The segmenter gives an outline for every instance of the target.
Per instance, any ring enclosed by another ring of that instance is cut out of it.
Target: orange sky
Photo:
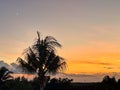
[[[3,60],[8,63],[16,62],[17,57],[21,57],[22,55],[23,50],[29,46],[31,46],[35,39],[37,35],[36,34],[36,30],[40,31],[43,37],[47,35],[50,35],[55,37],[63,46],[64,47],[60,49],[56,49],[58,50],[58,54],[66,59],[68,65],[68,69],[64,72],[69,73],[99,73],[120,72],[120,9],[119,11],[120,5],[119,6],[120,1],[118,0],[63,0],[43,0],[45,1],[37,0],[1,0],[0,3],[0,21],[1,19],[0,26],[0,60]]]
[[[59,51],[61,52],[59,52],[64,58],[65,56],[68,64],[68,70],[65,72],[70,73],[78,73],[76,74],[83,73],[103,73],[116,72],[120,72],[120,50],[119,46],[113,44],[113,45],[109,43],[98,42],[94,42],[94,43],[93,45],[93,41],[91,45],[90,43],[89,46],[81,46],[75,47],[65,48]]]
[[[89,40],[88,45],[74,45],[68,46],[66,45],[62,47],[64,48],[58,49],[57,50],[57,54],[58,54],[65,58],[67,62],[68,67],[67,68],[66,73],[77,73],[75,74],[84,73],[103,73],[116,72],[120,72],[120,46],[119,46],[116,44],[120,42],[111,43],[100,41],[90,41]],[[4,62],[8,62],[9,64],[13,62],[16,62],[17,57],[22,56],[22,53],[24,49],[28,46],[28,43],[31,44],[32,42],[25,43],[16,43],[17,47],[12,50],[16,50],[15,51],[11,53],[10,50],[8,53],[4,53],[0,52],[0,55],[4,57],[1,57],[1,60],[7,60]],[[33,41],[32,39],[31,41]]]

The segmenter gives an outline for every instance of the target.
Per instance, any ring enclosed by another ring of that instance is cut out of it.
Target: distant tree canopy
[[[112,83],[110,84],[116,83],[115,77],[110,78],[109,76],[105,76],[103,79],[102,83]]]
[[[27,48],[24,52],[25,57],[24,61],[23,59],[19,57],[17,60],[19,63],[19,64],[23,69],[25,71],[32,73],[37,73],[37,74],[39,78],[40,89],[43,90],[46,85],[47,79],[49,77],[45,75],[51,74],[55,74],[60,71],[63,71],[65,69],[66,65],[66,63],[64,59],[56,54],[56,47],[61,47],[63,46],[59,43],[58,42],[55,38],[51,36],[46,36],[43,40],[41,37],[39,32],[37,32],[38,37],[37,39],[32,46]]]

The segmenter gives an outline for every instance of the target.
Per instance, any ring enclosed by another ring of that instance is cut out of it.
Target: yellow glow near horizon
[[[4,62],[9,64],[13,62],[16,62],[17,57],[21,57],[23,55],[21,55],[24,49],[30,46],[34,42],[34,38],[36,38],[36,30],[40,31],[43,37],[47,35],[49,35],[53,36],[63,45],[62,49],[58,50],[58,55],[59,55],[66,59],[66,60],[68,64],[68,70],[66,70],[66,73],[97,73],[102,72],[100,73],[109,72],[120,72],[120,10],[119,12],[120,4],[120,0],[84,0],[29,0],[0,0],[0,13],[1,11],[0,18],[1,22],[0,23],[0,60],[5,60]]]
[[[120,50],[118,46],[116,45],[110,45],[106,43],[101,42],[98,44],[97,42],[95,46],[92,46],[90,43],[90,46],[75,46],[75,49],[72,45],[72,47],[64,47],[61,49],[56,49],[58,50],[57,54],[61,56],[66,59],[67,65],[67,70],[64,72],[69,73],[77,73],[75,74],[82,73],[104,73],[108,72],[106,73],[113,72],[120,72]],[[13,62],[16,62],[17,57],[21,57],[21,54],[25,48],[24,44],[23,46],[21,45],[22,48],[19,47],[19,51],[15,51],[18,53],[11,53],[13,54],[7,53],[0,53],[0,55],[1,55],[5,56],[1,59],[7,60],[5,62],[9,63],[9,64]]]
[[[59,51],[59,54],[63,56],[67,60],[68,66],[68,71],[67,69],[66,73],[78,73],[76,74],[83,73],[103,73],[116,72],[120,72],[120,49],[113,45],[109,46],[111,45],[107,46],[106,45],[104,46],[102,48],[102,46],[98,48],[98,47],[94,46],[96,47],[82,47],[78,48],[76,46],[74,49],[70,48],[64,49]]]

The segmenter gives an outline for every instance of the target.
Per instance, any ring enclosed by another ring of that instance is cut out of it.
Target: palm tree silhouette
[[[2,67],[0,69],[0,85],[1,85],[5,82],[13,78],[12,77],[10,74],[13,73],[7,69],[8,68]]]
[[[38,37],[36,41],[35,42],[32,47],[27,48],[24,52],[25,57],[24,61],[23,59],[19,57],[17,60],[19,64],[23,69],[25,71],[32,73],[37,73],[39,79],[40,89],[40,90],[44,90],[45,86],[46,86],[47,80],[49,76],[46,75],[50,74],[48,75],[52,74],[55,74],[60,71],[62,71],[66,68],[66,64],[65,60],[61,57],[57,55],[56,54],[56,47],[62,47],[60,43],[58,43],[58,42],[55,38],[51,36],[47,36],[43,39],[42,40],[39,32],[37,32]]]

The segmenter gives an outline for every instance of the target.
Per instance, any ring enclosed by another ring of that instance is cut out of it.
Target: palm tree
[[[10,74],[13,73],[7,69],[8,68],[2,67],[0,69],[0,85],[1,85],[5,82],[13,78],[12,77]]]
[[[47,80],[50,77],[46,75],[56,74],[58,72],[63,71],[66,67],[66,63],[64,59],[56,54],[56,47],[62,47],[60,43],[58,43],[58,42],[55,38],[51,36],[47,36],[43,39],[41,39],[40,34],[41,33],[37,32],[38,37],[34,44],[33,43],[32,47],[27,48],[24,52],[25,59],[23,61],[23,59],[19,57],[17,60],[19,64],[23,69],[25,71],[32,73],[36,73],[38,75],[40,87],[40,90],[44,90],[45,86],[46,86]]]

